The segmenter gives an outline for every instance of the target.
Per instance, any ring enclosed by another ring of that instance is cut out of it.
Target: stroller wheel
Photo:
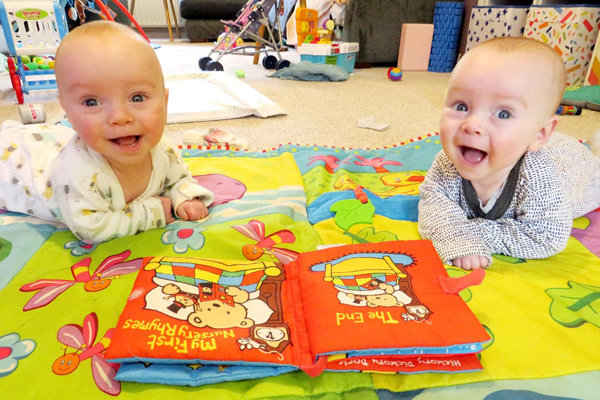
[[[224,70],[222,65],[220,62],[216,61],[209,61],[211,62],[207,63],[206,68],[207,71],[222,71]]]
[[[290,61],[284,59],[280,59],[282,60],[277,61],[275,68],[278,71],[285,68],[289,67],[291,63],[290,62]]]
[[[209,57],[201,57],[198,63],[200,69],[203,71],[207,70],[207,64],[213,60]]]
[[[276,65],[278,61],[276,57],[272,55],[268,55],[263,58],[262,63],[264,68],[267,69],[271,70],[276,68]]]

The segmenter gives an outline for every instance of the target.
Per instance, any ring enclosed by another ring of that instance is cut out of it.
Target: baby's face
[[[73,127],[85,144],[105,157],[113,168],[131,168],[150,162],[149,152],[160,141],[166,121],[167,95],[164,88],[160,66],[152,53],[153,49],[145,47],[145,44],[126,36],[115,38],[109,49],[105,39],[93,38],[77,39],[64,48],[60,56],[61,67],[57,72],[60,101]]]
[[[462,177],[481,187],[493,187],[503,183],[514,165],[526,151],[539,149],[541,137],[540,132],[552,115],[552,105],[547,87],[552,84],[552,74],[540,58],[524,54],[498,53],[487,49],[475,54],[466,54],[450,77],[440,124],[440,134],[444,150]]]

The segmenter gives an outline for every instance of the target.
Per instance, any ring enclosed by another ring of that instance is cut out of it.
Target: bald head
[[[566,75],[564,63],[559,54],[549,46],[539,41],[533,39],[522,37],[502,37],[492,39],[484,42],[478,45],[465,54],[459,61],[455,69],[460,68],[462,64],[467,64],[469,59],[476,57],[482,57],[487,58],[492,62],[493,58],[489,56],[494,54],[494,57],[511,56],[515,55],[522,59],[533,59],[540,74],[547,73],[549,77],[546,88],[548,96],[548,103],[552,105],[550,108],[554,111],[559,105],[564,93],[566,85]]]
[[[79,64],[84,62],[83,58],[93,57],[97,63],[117,63],[123,67],[123,73],[127,75],[127,70],[131,63],[131,58],[127,56],[134,53],[143,59],[144,65],[135,67],[149,68],[154,72],[161,85],[164,86],[164,80],[160,63],[154,50],[144,38],[132,29],[122,24],[110,21],[94,21],[82,25],[76,28],[64,37],[57,50],[55,58],[55,66],[56,78],[59,91],[68,79],[74,63]]]

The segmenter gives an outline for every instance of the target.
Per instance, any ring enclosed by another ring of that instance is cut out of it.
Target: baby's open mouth
[[[464,146],[460,146],[460,150],[463,157],[467,162],[472,163],[478,163],[482,161],[487,155],[487,153],[483,151],[473,148]]]
[[[111,139],[112,142],[118,144],[119,146],[126,147],[130,147],[135,146],[138,142],[140,137],[139,135],[135,135],[133,136],[129,136],[113,139]]]

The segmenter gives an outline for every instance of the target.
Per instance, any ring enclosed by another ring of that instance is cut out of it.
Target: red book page
[[[117,326],[114,338],[107,352],[107,358],[128,361],[171,362],[193,360],[222,362],[228,364],[245,361],[295,365],[291,333],[295,329],[293,316],[285,318],[282,294],[285,272],[282,264],[273,262],[214,260],[186,257],[157,257],[146,259],[144,267],[140,271]]]
[[[448,276],[430,241],[421,240],[416,241],[400,241],[335,247],[301,254],[296,262],[288,266],[288,275],[298,275],[301,310],[305,323],[311,355],[315,359],[319,354],[344,353],[349,351],[373,349],[373,355],[381,354],[376,349],[416,349],[429,348],[445,354],[445,349],[451,346],[485,342],[491,340],[483,327],[464,302],[458,295],[442,293],[437,276]],[[470,347],[459,352],[474,352]]]

